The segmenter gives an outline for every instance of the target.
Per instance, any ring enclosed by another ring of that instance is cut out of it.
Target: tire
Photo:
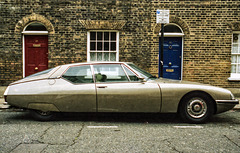
[[[30,112],[32,116],[35,120],[42,121],[49,121],[54,119],[56,115],[55,113],[51,112],[45,112],[38,110],[30,110]]]
[[[182,100],[180,104],[179,111],[180,117],[185,121],[189,123],[203,123],[205,122],[213,115],[214,111],[214,104],[211,98],[207,95],[203,93],[192,93],[192,94],[185,96]]]

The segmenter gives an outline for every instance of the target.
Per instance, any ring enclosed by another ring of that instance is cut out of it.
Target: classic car
[[[173,80],[161,78],[157,78],[145,71],[141,69],[132,63],[122,62],[92,62],[88,63],[79,63],[63,65],[37,73],[15,82],[11,83],[7,88],[4,94],[5,100],[9,105],[29,110],[35,119],[43,121],[52,120],[55,116],[57,112],[95,112],[99,113],[104,112],[116,112],[121,113],[125,112],[138,113],[177,113],[184,121],[194,123],[202,123],[207,121],[212,115],[230,110],[239,102],[234,97],[232,93],[228,90],[221,88],[203,84],[177,80]]]

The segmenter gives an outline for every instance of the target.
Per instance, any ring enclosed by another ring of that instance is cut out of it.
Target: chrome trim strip
[[[216,103],[219,104],[236,104],[234,105],[239,104],[239,100],[235,99],[236,100],[216,100]]]

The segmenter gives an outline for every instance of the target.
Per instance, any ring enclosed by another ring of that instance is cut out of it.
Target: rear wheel
[[[42,121],[46,121],[53,120],[55,118],[56,114],[52,112],[48,112],[50,111],[46,112],[38,110],[31,110],[30,112],[34,119],[37,120]]]
[[[182,99],[179,109],[179,113],[182,119],[188,122],[193,123],[203,123],[206,121],[213,115],[214,111],[214,105],[211,98],[207,95],[202,93],[195,93],[188,95]]]

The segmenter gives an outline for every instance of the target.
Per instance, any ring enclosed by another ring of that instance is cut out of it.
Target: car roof
[[[66,68],[71,67],[83,65],[99,64],[129,64],[132,62],[85,62],[81,63],[73,63],[61,65],[60,66],[59,70],[54,73],[49,77],[52,78],[57,78],[61,76],[64,70],[66,70]]]
[[[81,63],[73,63],[61,65],[57,66],[51,71],[49,73],[38,76],[31,77],[29,78],[27,77],[12,83],[10,84],[12,85],[24,82],[27,82],[35,80],[50,78],[56,78],[62,75],[63,71],[67,69],[66,68],[74,66],[92,64],[125,64],[123,63],[128,64],[132,62],[83,62]]]
[[[103,62],[86,62],[72,63],[61,65],[62,66],[73,66],[78,65],[93,64],[122,64],[126,63],[127,64],[132,62],[115,62],[105,61]]]

